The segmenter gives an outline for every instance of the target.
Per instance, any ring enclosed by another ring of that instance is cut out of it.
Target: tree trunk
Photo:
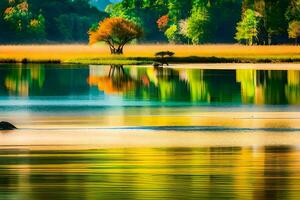
[[[118,55],[123,54],[123,47],[116,48],[114,47],[110,47],[111,53],[112,54]]]

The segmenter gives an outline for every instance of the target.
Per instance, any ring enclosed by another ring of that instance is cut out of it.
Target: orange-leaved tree
[[[133,40],[141,37],[143,33],[142,28],[139,27],[139,26],[132,22],[123,18],[117,17],[113,17],[115,18],[107,18],[103,20],[103,21],[99,23],[99,27],[95,30],[93,30],[89,31],[89,36],[90,44],[93,44],[97,42],[102,41],[108,44],[110,48],[112,54],[123,54],[123,49],[124,45]]]
[[[159,29],[160,30],[162,31],[167,28],[168,24],[170,20],[169,21],[169,16],[167,15],[165,15],[161,17],[156,21],[158,22],[156,22]]]

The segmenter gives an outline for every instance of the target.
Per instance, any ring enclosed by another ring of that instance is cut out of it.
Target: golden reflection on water
[[[39,150],[33,151],[25,150],[0,150],[0,199],[20,199],[29,200],[42,199],[46,200],[59,199],[153,199],[161,198],[168,199],[213,199],[217,198],[230,199],[298,199],[300,192],[300,151],[298,146],[280,146],[254,147],[217,147],[195,148],[133,148],[88,150],[78,151],[72,150],[68,151],[56,150],[51,151]]]

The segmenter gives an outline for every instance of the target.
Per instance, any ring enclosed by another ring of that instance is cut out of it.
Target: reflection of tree
[[[294,150],[290,147],[278,146],[273,147],[272,146],[266,147],[264,149],[265,158],[264,156],[263,172],[262,177],[264,178],[258,186],[254,198],[259,200],[262,199],[286,199],[291,193],[291,186],[292,186],[290,177],[292,176],[292,160],[291,153]]]
[[[28,96],[32,90],[33,91],[34,91],[43,87],[45,80],[45,71],[43,66],[39,65],[38,66],[30,67],[31,68],[21,67],[13,68],[9,69],[8,75],[5,78],[5,85],[7,89],[11,94],[23,96]]]
[[[222,103],[226,102],[239,104],[243,103],[250,104],[284,104],[288,103],[295,104],[300,99],[299,84],[300,75],[298,71],[278,71],[256,70],[218,70],[184,69],[158,68],[142,68],[138,67],[128,68],[124,68],[116,65],[110,67],[109,71],[104,68],[91,71],[88,84],[98,86],[99,90],[103,91],[108,94],[115,93],[120,93],[125,97],[131,99],[140,99],[167,102],[178,101],[202,103]]]
[[[287,82],[287,71],[259,71],[260,78],[259,80],[260,82],[258,83],[263,89],[264,94],[265,98],[265,103],[270,104],[286,104],[287,102],[285,94],[285,86]]]
[[[146,88],[143,88],[145,92],[149,93],[148,94],[148,97],[154,100],[165,101],[189,101],[189,96],[190,96],[188,88],[187,82],[180,77],[180,71],[173,69],[169,68],[155,67],[147,70],[147,75],[149,78],[150,82],[150,86]]]
[[[187,95],[187,91],[185,83],[181,80],[180,80],[178,71],[174,70],[175,69],[165,68],[160,67],[158,68],[154,68],[154,72],[156,75],[158,83],[158,93],[156,94],[159,94],[158,98],[163,101],[180,100],[183,96]]]
[[[288,71],[287,80],[288,78],[288,83],[285,88],[286,96],[290,104],[300,104],[300,71]]]
[[[205,102],[210,102],[210,96],[208,88],[208,81],[207,83],[204,79],[204,70],[188,70],[187,73],[187,78],[189,82],[191,96],[191,100],[194,102],[204,101]]]
[[[241,84],[242,102],[247,104],[250,103],[257,102],[255,101],[256,93],[256,70],[237,70],[236,78],[237,82],[240,82]]]
[[[205,82],[207,85],[208,89],[208,93],[210,96],[210,102],[217,103],[221,103],[225,102],[232,103],[236,103],[240,104],[240,86],[236,81],[236,71],[234,70],[204,70],[203,73],[204,73],[203,77]]]
[[[131,78],[125,71],[122,65],[111,65],[108,76],[101,77],[90,75],[88,81],[90,85],[94,85],[98,86],[98,89],[108,94],[121,93],[127,92],[133,89],[135,85],[134,81]]]
[[[237,81],[241,83],[241,89],[242,99],[243,103],[268,104],[284,104],[288,103],[295,104],[299,96],[299,78],[297,78],[299,71],[281,71],[251,70],[237,70],[237,75],[236,77]]]

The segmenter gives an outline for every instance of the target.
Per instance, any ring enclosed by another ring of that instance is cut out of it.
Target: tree
[[[300,35],[299,28],[300,30],[300,0],[291,0],[290,3],[290,4],[285,14],[286,19],[289,23],[288,30],[288,34],[289,38],[295,39],[296,46],[298,42],[298,38]]]
[[[298,43],[297,41],[300,36],[300,21],[292,21],[292,23],[291,21],[289,25],[288,32],[289,38],[295,39],[295,43],[297,44]]]
[[[300,0],[290,0],[290,4],[287,10],[286,11],[285,16],[288,21],[300,20]]]
[[[102,20],[108,15],[103,12],[100,12],[97,8],[93,7],[89,4],[89,0],[12,0],[0,0],[0,41],[7,43],[24,42],[22,41],[31,42],[41,41],[45,39],[49,41],[64,42],[84,42],[88,41],[88,37],[87,32],[92,25]]]
[[[194,8],[191,15],[188,19],[187,24],[187,37],[192,40],[192,43],[195,44],[199,44],[202,40],[205,33],[205,28],[209,18],[208,15],[207,9],[203,7],[199,7],[201,8]]]
[[[91,31],[89,32],[90,40],[90,44],[93,44],[97,42],[102,41],[108,44],[110,48],[112,54],[123,54],[123,49],[124,45],[133,40],[141,37],[143,33],[142,29],[139,26],[132,22],[122,18],[117,17],[113,18],[107,18],[100,22],[99,25],[98,29],[95,31]]]
[[[157,20],[157,25],[160,31],[161,30],[162,31],[163,30],[167,27],[169,22],[169,18],[168,15],[165,15],[161,17]]]
[[[24,39],[35,38],[35,40],[41,40],[45,38],[45,19],[43,15],[41,14],[35,17],[29,8],[29,4],[25,1],[10,1],[10,5],[4,12],[4,19],[16,33],[16,35],[20,40]]]
[[[12,2],[10,7],[7,8],[4,12],[4,20],[9,23],[12,28],[16,31],[19,32],[23,32],[25,31],[30,20],[32,14],[29,10],[29,6],[27,2],[25,0],[24,2],[16,3]]]
[[[264,1],[264,10],[263,12],[259,12],[260,14],[262,23],[266,32],[266,33],[268,44],[274,43],[278,43],[280,41],[286,41],[287,37],[286,38],[287,34],[288,23],[285,17],[285,13],[288,8],[290,0],[261,0],[259,1]]]
[[[168,38],[169,42],[174,43],[176,43],[180,41],[179,37],[179,33],[178,30],[177,25],[171,25],[165,32],[166,37]]]
[[[34,36],[40,40],[44,39],[46,35],[45,28],[45,19],[43,15],[41,14],[40,13],[36,19],[31,19],[28,26],[29,32],[32,38]]]
[[[134,22],[143,28],[144,35],[143,40],[147,40],[147,43],[151,41],[156,42],[160,40],[165,40],[162,30],[161,32],[155,24],[160,17],[168,13],[167,4],[167,0],[124,0],[118,2],[120,3],[111,4],[107,7],[106,11],[108,12],[110,17],[121,17],[128,20]]]
[[[183,42],[188,42],[188,44],[190,43],[188,37],[188,20],[186,19],[184,20],[180,20],[178,25],[179,29],[178,34],[179,32],[179,36],[180,34]]]
[[[254,10],[248,9],[243,13],[242,20],[239,22],[238,22],[236,30],[237,30],[236,34],[235,39],[239,41],[246,40],[246,43],[249,45],[253,45],[254,38],[255,39],[257,39],[258,31],[258,26],[260,18],[260,16]]]

